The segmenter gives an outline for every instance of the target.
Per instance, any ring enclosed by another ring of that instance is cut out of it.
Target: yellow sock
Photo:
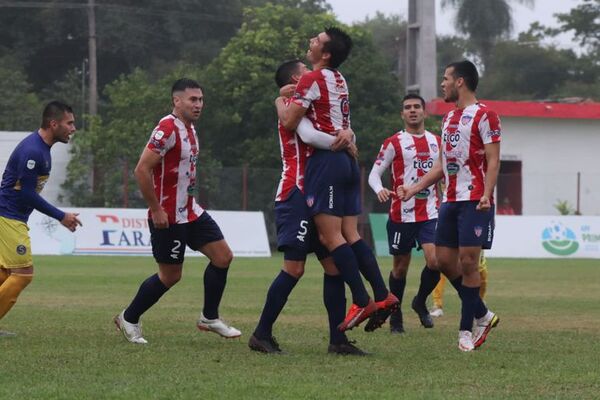
[[[9,275],[8,270],[7,270],[4,268],[0,268],[0,285],[2,285],[8,277]]]
[[[2,319],[15,303],[19,295],[29,284],[33,278],[32,274],[27,275],[17,274],[14,273],[9,275],[7,279],[0,285],[0,319]]]
[[[443,308],[443,295],[446,282],[446,277],[442,274],[441,273],[440,279],[434,290],[432,295],[433,297],[434,306],[438,308]]]
[[[487,290],[488,273],[487,264],[487,260],[484,255],[483,251],[482,250],[478,268],[480,275],[481,280],[480,291],[480,296],[482,300],[486,298],[485,297]]]

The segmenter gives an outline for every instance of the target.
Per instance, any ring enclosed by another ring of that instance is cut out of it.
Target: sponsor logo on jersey
[[[402,212],[405,214],[408,214],[413,212],[414,211],[414,207],[410,207],[412,208],[403,208]]]
[[[497,137],[501,136],[501,131],[499,130],[490,130],[489,132],[488,130],[487,137],[490,138]]]
[[[34,168],[36,164],[35,160],[28,160],[26,166],[29,170],[35,169]]]
[[[460,140],[460,134],[458,133],[453,133],[445,132],[443,135],[443,139],[445,143],[449,144],[452,148],[455,148],[458,144]]]
[[[447,164],[447,168],[446,166],[449,175],[456,175],[458,172],[460,168],[458,164],[456,163],[452,163],[452,162]]]
[[[347,97],[345,97],[341,99],[341,103],[340,104],[342,115],[345,117],[347,117],[350,113],[349,101]]]
[[[416,146],[415,144],[411,144],[407,146],[404,149],[408,151],[413,150]]]
[[[429,189],[424,189],[416,194],[415,197],[417,199],[427,199],[429,196],[431,192]]]
[[[425,160],[419,159],[415,159],[413,162],[413,166],[416,170],[417,169],[425,171],[428,171],[432,168],[434,161],[432,158],[429,158]]]
[[[328,191],[329,189],[329,194],[328,207],[329,209],[333,209],[334,205],[334,190],[333,186],[329,186]]]
[[[161,140],[164,136],[164,132],[160,130],[154,132],[153,137],[156,140]]]

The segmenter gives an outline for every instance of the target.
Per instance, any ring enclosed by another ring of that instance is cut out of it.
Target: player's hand
[[[66,213],[64,217],[60,222],[64,226],[72,232],[76,230],[78,225],[82,227],[82,222],[78,219],[79,213]]]
[[[346,148],[346,152],[348,152],[348,154],[356,160],[358,161],[359,156],[359,152],[357,146],[353,143],[352,143]]]
[[[279,92],[281,97],[287,98],[291,98],[294,94],[296,88],[296,84],[288,84],[282,87],[281,87]]]
[[[151,210],[152,220],[153,224],[156,229],[165,229],[169,227],[168,216],[164,209],[160,208],[156,210]]]
[[[406,201],[412,198],[416,193],[415,188],[414,190],[414,185],[408,186],[401,185],[397,187],[396,193],[399,198],[404,201]]]
[[[331,151],[338,151],[347,149],[351,143],[354,143],[354,132],[349,128],[340,130],[336,133],[336,138],[331,147]]]
[[[479,201],[479,202],[476,207],[476,210],[481,211],[489,211],[491,208],[491,204],[490,199],[486,196],[482,196]]]
[[[395,196],[395,193],[386,188],[383,188],[382,190],[377,193],[378,200],[382,203],[383,203],[389,200],[391,196]]]

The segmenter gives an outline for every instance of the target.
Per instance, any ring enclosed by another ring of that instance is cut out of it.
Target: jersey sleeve
[[[479,132],[482,140],[484,144],[496,143],[501,141],[501,126],[499,118],[496,112],[489,110],[484,113],[479,123]]]
[[[370,186],[376,194],[380,192],[383,188],[381,177],[386,170],[391,164],[395,156],[395,149],[393,145],[388,138],[383,144],[375,161],[371,171],[369,175],[368,182]]]
[[[307,117],[303,117],[296,130],[297,133],[305,144],[307,144],[318,149],[324,149],[329,150],[331,146],[335,140],[335,136],[329,134],[315,129],[312,123]]]
[[[160,122],[158,126],[154,129],[148,142],[146,147],[150,150],[162,157],[164,157],[167,152],[175,146],[176,142],[175,129],[173,124],[171,120],[166,120]]]
[[[320,93],[319,86],[317,82],[314,74],[310,73],[302,76],[296,88],[296,90],[291,101],[304,108],[308,108],[312,102],[320,98],[321,94]]]
[[[15,189],[19,192],[20,198],[23,203],[47,215],[60,221],[64,218],[65,213],[52,205],[40,196],[38,191],[41,191],[43,184],[47,178],[47,174],[43,169],[43,157],[38,151],[32,150],[29,151],[25,150],[21,155],[17,161],[18,179],[18,185]]]

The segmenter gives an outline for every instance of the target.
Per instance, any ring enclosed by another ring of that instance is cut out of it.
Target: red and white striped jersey
[[[154,189],[161,206],[168,215],[169,224],[178,224],[191,222],[198,218],[204,211],[197,203],[194,197],[196,174],[196,164],[198,153],[198,142],[195,130],[193,125],[186,126],[184,122],[170,114],[160,120],[159,124],[152,133],[146,148],[162,156],[162,161],[153,169],[153,177]],[[149,219],[151,215],[149,210]]]
[[[287,129],[279,121],[278,126],[281,158],[283,167],[280,181],[277,190],[275,201],[285,201],[294,188],[296,187],[303,192],[304,188],[304,173],[309,145],[305,144],[295,132]]]
[[[439,156],[441,141],[440,137],[427,131],[421,135],[414,135],[404,131],[400,131],[385,140],[376,159],[369,177],[369,183],[376,194],[383,189],[381,182],[381,176],[387,168],[391,167],[392,191],[396,192],[397,187],[401,185],[413,185],[432,168],[434,162]],[[420,222],[438,218],[438,194],[436,185],[432,185],[420,192],[408,201],[403,201],[396,196],[391,196],[390,219],[394,222],[399,223]]]
[[[442,163],[445,179],[444,202],[469,201],[477,201],[484,195],[484,182],[487,165],[484,145],[501,141],[501,130],[500,121],[497,114],[482,104],[476,103],[465,108],[452,110],[444,118],[442,124]]]
[[[345,129],[350,127],[350,118],[349,95],[348,88],[345,80],[339,71],[332,69],[319,69],[303,75],[298,83],[293,99],[294,103],[308,109],[306,115],[316,129],[326,133],[332,134],[341,129]]]

